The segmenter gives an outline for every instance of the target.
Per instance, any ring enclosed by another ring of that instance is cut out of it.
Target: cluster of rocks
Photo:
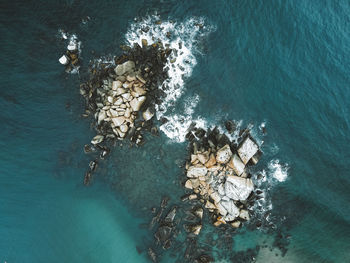
[[[186,262],[208,263],[213,261],[212,257],[208,255],[208,250],[203,251],[202,252],[196,243],[195,237],[200,233],[202,226],[202,220],[204,211],[203,208],[197,205],[191,208],[190,210],[184,209],[177,205],[173,205],[170,209],[167,208],[169,200],[169,197],[164,197],[161,202],[159,209],[152,207],[152,212],[154,215],[149,225],[149,230],[154,230],[154,244],[148,248],[148,255],[153,262],[158,262],[159,258],[162,253],[162,250],[167,250],[171,248],[176,249],[180,244],[186,243],[186,248],[184,252],[184,258]],[[182,230],[178,227],[182,225],[188,233],[185,243],[184,241],[179,242],[176,238]],[[179,250],[175,253],[178,254]]]
[[[133,47],[125,46],[120,47],[124,50],[124,54],[115,58],[114,63],[103,63],[93,64],[90,69],[91,73],[88,81],[80,85],[80,93],[85,99],[87,107],[83,116],[86,117],[93,114],[94,120],[93,125],[98,134],[91,141],[91,147],[100,148],[105,151],[104,145],[108,143],[127,139],[137,145],[142,145],[144,141],[143,131],[149,131],[153,134],[158,134],[158,129],[153,124],[153,118],[155,110],[155,105],[162,103],[162,99],[165,95],[162,84],[167,77],[168,70],[165,66],[168,57],[172,51],[169,47],[164,47],[162,43],[158,42],[148,45],[147,41],[143,38],[142,47],[136,43]],[[89,182],[91,177],[85,176],[85,182]],[[89,170],[91,175],[92,169]]]
[[[80,66],[79,51],[79,45],[77,41],[72,40],[69,44],[68,44],[66,53],[59,58],[59,62],[63,65],[65,65],[65,71],[68,73],[72,72],[74,69],[77,70],[78,70]]]
[[[230,141],[228,137],[216,128],[207,132],[202,129],[198,129],[194,127],[186,136],[191,142],[190,152],[191,156],[190,160],[186,163],[186,173],[187,179],[184,186],[194,192],[185,197],[191,200],[199,199],[213,216],[215,226],[228,223],[233,227],[238,228],[243,221],[249,220],[249,208],[254,200],[254,185],[247,170],[247,166],[256,164],[261,156],[258,145],[251,137],[248,130],[242,130],[240,138],[238,142]],[[229,131],[232,131],[233,122],[225,124]]]

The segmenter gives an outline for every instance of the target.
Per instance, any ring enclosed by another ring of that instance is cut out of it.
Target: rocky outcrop
[[[253,164],[257,163],[249,161],[258,155],[259,147],[249,135],[245,134],[245,138],[241,139],[242,143],[237,148],[228,138],[225,134],[221,134],[216,128],[210,131],[206,132],[201,129],[193,128],[186,137],[192,138],[190,158],[186,165],[186,173],[187,179],[184,186],[194,192],[199,199],[209,211],[215,215],[214,226],[230,223],[232,227],[236,228],[240,226],[242,221],[249,220],[249,207],[245,206],[254,190],[254,185],[247,172],[248,163]],[[232,123],[228,121],[227,126],[232,133],[234,128]],[[196,227],[195,232],[200,231]]]
[[[101,149],[101,160],[105,155],[105,145],[110,143],[114,145],[116,140],[124,140],[128,139],[132,144],[139,146],[144,143],[143,131],[150,131],[153,135],[157,135],[157,128],[153,126],[154,111],[156,104],[162,103],[163,86],[161,85],[168,76],[166,73],[168,69],[164,67],[172,50],[164,47],[162,43],[158,42],[149,45],[143,40],[143,48],[136,44],[132,47],[122,47],[126,52],[122,55],[115,58],[115,63],[100,63],[92,64],[90,69],[91,73],[89,80],[80,85],[80,93],[85,98],[87,106],[83,117],[93,116],[93,124],[98,134],[91,141],[97,150]],[[65,55],[60,58],[60,63],[64,64],[68,67],[78,59],[79,51],[78,45],[73,46],[74,42]]]

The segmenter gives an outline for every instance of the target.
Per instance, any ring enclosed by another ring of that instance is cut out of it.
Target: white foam
[[[167,124],[163,125],[161,129],[172,141],[183,142],[185,138],[186,131],[191,123],[195,120],[199,125],[204,123],[202,119],[192,120],[191,116],[194,106],[185,109],[184,115],[180,115],[172,114],[170,108],[174,107],[175,101],[182,96],[184,89],[185,79],[191,76],[193,68],[197,63],[195,55],[200,53],[196,47],[198,37],[204,36],[210,33],[215,28],[206,26],[203,18],[192,18],[182,23],[170,21],[163,21],[159,24],[155,23],[160,20],[160,16],[154,15],[131,24],[125,36],[128,46],[137,43],[142,46],[142,39],[146,39],[149,44],[156,42],[160,40],[164,46],[169,45],[170,48],[174,50],[168,58],[165,67],[168,67],[168,74],[169,78],[162,85],[168,87],[164,90],[166,95],[161,105],[156,105],[156,115],[158,120],[163,116],[169,120]],[[166,35],[170,33],[170,38]],[[194,98],[189,98],[190,102]]]
[[[206,129],[208,123],[203,119],[199,117],[197,119],[193,119],[194,108],[196,107],[199,101],[199,95],[194,96],[186,99],[183,108],[185,109],[184,114],[171,114],[167,116],[168,122],[160,126],[160,130],[164,132],[167,137],[173,142],[177,142],[180,143],[185,141],[185,137],[189,128],[192,123],[196,123],[196,127]]]
[[[280,182],[284,182],[287,179],[288,175],[288,168],[289,170],[288,164],[285,164],[281,165],[278,159],[274,159],[276,160],[271,160],[268,165],[269,173],[272,177],[276,179]]]

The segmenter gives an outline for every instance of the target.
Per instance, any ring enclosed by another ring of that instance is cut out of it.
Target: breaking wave
[[[170,108],[174,109],[175,103],[183,94],[185,85],[185,80],[191,76],[193,68],[197,63],[196,56],[200,54],[197,45],[200,38],[206,36],[215,29],[213,26],[208,26],[203,18],[192,18],[182,23],[171,21],[161,21],[159,16],[153,15],[131,24],[125,36],[128,45],[132,45],[136,43],[142,45],[142,39],[146,39],[150,43],[161,41],[166,47],[170,47],[173,51],[165,65],[168,69],[168,78],[163,84],[164,89],[166,96],[161,104],[156,106],[156,114],[157,118],[166,117],[169,121],[160,128],[172,141],[179,142],[183,142],[188,128],[193,121],[196,121],[199,127],[204,126],[206,122],[200,118],[196,120],[192,119],[193,110],[200,100],[196,94],[193,98],[186,98],[185,112],[181,115],[173,114]]]
[[[280,164],[279,160],[277,159],[273,160],[271,160],[268,165],[269,173],[269,175],[280,182],[284,182],[287,179],[288,175],[288,171],[289,167],[288,164]]]

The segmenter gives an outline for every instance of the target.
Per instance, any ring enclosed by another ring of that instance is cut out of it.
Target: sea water
[[[0,262],[147,262],[147,247],[152,244],[152,235],[146,226],[152,217],[150,208],[158,205],[164,194],[171,197],[171,203],[177,203],[184,191],[181,185],[184,176],[181,166],[187,154],[184,138],[191,121],[204,128],[223,125],[223,120],[232,119],[241,127],[250,126],[264,153],[254,172],[263,174],[263,180],[256,185],[265,191],[265,197],[257,208],[262,218],[266,210],[272,213],[268,219],[277,229],[243,227],[232,239],[233,244],[229,251],[219,247],[213,247],[218,262],[230,262],[230,255],[236,255],[235,262],[248,262],[240,253],[259,246],[257,262],[350,262],[349,157],[349,90],[350,5],[348,1],[275,1],[103,1],[2,1],[0,14],[1,74],[0,107],[1,130],[0,177]],[[171,68],[168,84],[171,88],[164,103],[158,108],[157,117],[167,117],[170,122],[160,127],[160,137],[147,136],[147,143],[141,148],[129,148],[127,144],[118,145],[98,168],[91,187],[83,187],[82,181],[89,159],[81,148],[94,136],[89,119],[82,118],[84,103],[79,93],[79,84],[86,74],[89,62],[108,59],[120,53],[119,45],[139,42],[142,37],[151,38],[139,30],[144,25],[151,27],[149,33],[179,49],[180,56]],[[82,66],[75,74],[66,74],[57,59],[64,53],[72,35],[80,42]],[[278,249],[269,249],[274,239],[282,230],[289,235],[288,251],[283,257]],[[215,229],[207,223],[201,234],[221,239]],[[177,260],[165,253],[163,263]],[[171,39],[165,36],[171,31]],[[67,39],[61,36],[66,31]],[[265,136],[262,127],[268,132]]]

